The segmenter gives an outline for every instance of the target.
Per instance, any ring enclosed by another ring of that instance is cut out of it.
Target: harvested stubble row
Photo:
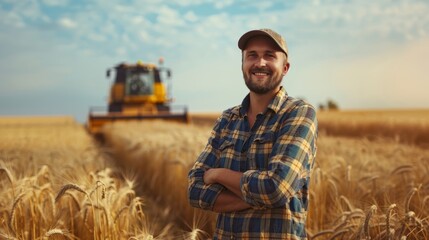
[[[145,197],[151,199],[159,208],[163,209],[159,217],[171,222],[187,231],[198,233],[198,237],[210,235],[214,228],[214,214],[191,208],[187,200],[187,174],[205,145],[210,132],[210,128],[158,120],[154,121],[119,123],[115,123],[104,128],[103,132],[107,145],[112,148],[115,153],[115,157],[128,174],[135,176],[139,184],[138,188]]]

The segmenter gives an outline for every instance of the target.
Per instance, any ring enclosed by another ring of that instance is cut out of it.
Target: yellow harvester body
[[[108,123],[119,121],[129,121],[153,119],[162,119],[187,123],[189,120],[188,112],[186,107],[170,106],[171,100],[168,96],[165,82],[163,78],[169,78],[171,74],[170,70],[165,68],[160,68],[153,64],[146,64],[139,62],[135,64],[122,63],[114,67],[116,74],[115,79],[111,87],[107,111],[103,108],[91,108],[89,113],[87,125],[89,131],[94,134],[100,133],[102,126]],[[107,76],[109,77],[112,69],[108,69]]]

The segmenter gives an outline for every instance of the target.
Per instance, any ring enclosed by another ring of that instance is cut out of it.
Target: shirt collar
[[[285,89],[281,86],[280,89],[267,107],[267,109],[269,109],[276,113],[280,110],[281,107],[286,100],[288,96],[288,95]],[[247,94],[245,98],[243,100],[241,105],[233,110],[232,113],[237,115],[241,117],[246,115],[250,105],[250,94]]]
[[[281,86],[279,91],[278,91],[276,95],[269,105],[268,104],[267,108],[270,109],[276,113],[278,113],[281,109],[281,108],[288,97],[288,95],[285,89]]]

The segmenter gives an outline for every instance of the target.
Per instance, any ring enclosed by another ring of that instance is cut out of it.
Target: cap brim
[[[252,30],[248,32],[247,32],[241,36],[238,42],[238,45],[239,49],[243,50],[245,49],[248,42],[251,38],[258,36],[266,36],[273,40],[282,52],[283,52],[287,55],[288,55],[287,50],[283,49],[282,45],[278,42],[277,41],[273,36],[266,32],[261,30]]]
[[[263,31],[259,30],[253,30],[246,33],[241,36],[238,42],[238,47],[242,50],[244,50],[246,46],[249,39],[258,36],[267,36],[271,38],[272,38],[269,34]]]

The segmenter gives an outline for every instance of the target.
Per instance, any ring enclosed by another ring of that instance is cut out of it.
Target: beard
[[[261,69],[263,68],[256,69],[254,68],[245,73],[243,70],[243,77],[245,81],[245,83],[249,90],[257,94],[258,94],[262,95],[272,91],[278,87],[281,83],[283,76],[284,75],[274,73],[268,69]],[[261,70],[270,74],[267,78],[267,79],[261,81],[257,79],[253,79],[252,80],[253,76],[252,72],[257,71],[261,71]]]

